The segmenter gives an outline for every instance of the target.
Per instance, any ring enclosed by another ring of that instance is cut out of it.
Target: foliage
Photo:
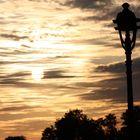
[[[57,119],[55,123],[49,127],[46,128],[42,133],[42,135],[41,140],[122,140],[127,139],[128,133],[127,135],[128,119],[128,110],[127,110],[123,113],[121,117],[122,121],[122,126],[120,130],[117,130],[116,126],[117,124],[117,120],[115,115],[113,114],[109,114],[104,117],[106,118],[100,118],[96,120],[86,117],[88,116],[81,111],[83,110],[74,109],[76,110],[71,110],[66,113],[65,113],[63,117],[59,119]],[[135,105],[133,114],[134,116],[134,126],[135,135],[134,139],[136,139],[140,138],[140,132],[139,134],[140,126],[140,106],[136,106]],[[10,136],[6,138],[4,139],[6,140],[25,140],[27,139],[23,136]]]
[[[43,131],[41,140],[55,140],[55,136],[56,138],[55,134],[56,136],[55,131],[55,130],[53,126],[51,126],[47,128]]]
[[[135,106],[133,112],[133,122],[134,132],[134,136],[135,138],[134,139],[140,138],[140,132],[139,134],[140,128],[140,106]],[[127,133],[128,123],[128,110],[125,110],[127,111],[123,113],[121,117],[122,121],[123,119],[122,123],[123,127],[121,128],[121,132],[120,132],[122,136],[123,134],[123,137],[126,137]]]
[[[99,118],[101,119],[96,120],[90,119],[80,110],[76,110],[78,109],[74,110],[71,110],[68,112],[60,119],[55,122],[54,126],[51,127],[51,132],[49,127],[47,128],[43,131],[41,140],[56,140],[54,139],[61,140],[100,140],[110,138],[110,140],[111,140],[112,137],[117,135],[116,122],[116,118],[114,114],[110,114],[105,117],[105,119]],[[47,137],[51,135],[52,136],[51,138]],[[45,131],[48,130],[50,131]],[[107,131],[106,133],[104,132]]]
[[[27,139],[23,136],[10,136],[6,138],[4,139],[6,140],[25,140]]]

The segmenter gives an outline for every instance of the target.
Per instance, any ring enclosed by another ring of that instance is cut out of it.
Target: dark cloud
[[[45,72],[44,79],[49,78],[72,78],[76,76],[74,76],[64,75],[65,72],[60,70],[55,70],[57,71],[49,71]]]
[[[12,34],[8,34],[2,33],[4,34],[0,34],[0,38],[1,37],[14,40],[18,41],[22,39],[28,39],[28,36],[20,36]]]
[[[124,78],[119,77],[119,78],[110,79],[102,81],[101,81],[95,85],[98,85],[100,88],[96,90],[91,91],[82,95],[81,94],[82,99],[89,100],[107,100],[111,102],[122,102],[122,103],[126,102],[126,92],[125,87],[126,89],[125,82]]]
[[[33,109],[33,107],[29,106],[15,106],[13,107],[7,107],[0,109],[0,112],[4,112],[15,111],[21,111],[31,109]]]
[[[122,10],[122,6],[120,5],[121,6],[115,5],[115,4],[113,0],[66,0],[68,1],[64,1],[66,2],[60,5],[67,6],[74,8],[79,8],[83,10],[88,10],[93,11],[93,16],[89,16],[87,15],[86,17],[82,18],[82,20],[93,21],[99,21],[110,20],[109,27],[111,24],[111,27],[114,25],[110,23],[112,22],[111,19],[112,19],[116,17],[118,12],[120,12]],[[132,2],[132,4],[130,8],[130,9],[132,8],[133,12],[134,10],[136,14],[139,18],[140,14],[139,9],[140,5],[138,3],[137,6],[134,6]],[[96,15],[95,13],[96,11]]]
[[[92,9],[101,8],[106,6],[112,3],[112,0],[95,0],[97,1],[93,0],[69,0],[67,1],[62,5],[69,6],[76,8],[87,9]]]
[[[30,83],[23,80],[30,78],[28,77],[31,77],[31,73],[27,71],[28,72],[24,71],[26,72],[19,72],[11,74],[4,74],[6,73],[2,74],[1,72],[0,81],[0,85],[3,86],[9,86],[21,88],[28,88],[37,89],[41,89],[46,87],[46,85],[41,83]],[[44,72],[44,76],[42,80],[49,79],[69,78],[73,78],[76,76],[70,75],[68,75],[64,72],[66,71],[58,70],[54,70],[50,71],[46,71]],[[47,84],[48,87],[63,88],[70,89],[75,88],[70,86],[64,85],[56,85],[55,83],[53,84],[49,83],[51,84]],[[39,97],[38,99],[40,99]]]
[[[117,62],[119,61],[124,59],[124,56],[115,56],[117,57],[111,56],[103,56],[101,57],[96,57],[91,60],[91,63],[97,64],[98,66],[95,71],[100,72],[101,71],[99,67],[110,66],[106,64],[110,63]],[[114,64],[109,64],[112,65]],[[117,64],[119,63],[115,63]]]
[[[112,73],[124,72],[125,71],[125,67],[124,63],[118,63],[114,64],[106,65],[101,65],[96,68],[95,71],[98,72],[114,72]]]
[[[126,78],[125,74],[121,76],[116,78],[113,78],[105,80],[99,82],[94,85],[94,83],[90,84],[91,88],[92,86],[92,85],[96,87],[97,87],[98,85],[99,89],[90,91],[90,92],[80,95],[81,98],[85,100],[105,100],[110,102],[119,103],[126,103],[127,101],[127,92],[126,88],[127,90],[126,83]],[[133,79],[134,95],[134,101],[140,101],[140,95],[139,93],[140,89],[139,85],[140,81],[140,73],[136,73],[133,75]]]
[[[31,64],[35,62],[36,61],[28,61],[30,60],[26,61],[22,61],[18,60],[14,61],[7,60],[9,61],[5,60],[2,60],[4,61],[0,61],[0,65],[4,65],[13,64]],[[1,56],[6,58],[7,57],[9,56],[7,55],[16,55],[17,53],[17,52],[21,54],[28,54],[28,52],[16,51],[12,51],[14,52],[6,52],[3,54],[1,54]]]
[[[29,75],[29,73],[27,72],[16,72],[18,73],[8,74],[6,76],[6,74],[2,76],[2,73],[0,77],[1,81],[0,79],[0,84],[14,84],[21,80],[23,80],[24,77]]]
[[[22,87],[26,87],[27,86],[28,87],[32,85],[33,87],[32,83],[31,85],[28,83],[22,81],[28,76],[30,76],[30,73],[28,72],[16,72],[18,73],[7,74],[3,73],[3,75],[1,72],[0,76],[1,74],[0,79],[0,85],[7,86],[11,85],[12,86]]]
[[[76,23],[71,22],[73,21],[67,21],[67,22],[61,25],[61,26],[70,27],[74,27],[79,25]]]
[[[114,63],[116,64],[102,65],[98,66],[95,70],[97,72],[103,72],[118,73],[122,73],[126,71],[125,68],[126,70],[125,65],[125,60],[124,62]],[[132,64],[133,68],[134,73],[135,72],[139,72],[140,70],[140,58],[135,59],[133,61],[133,66]]]
[[[97,13],[96,16],[93,12],[93,15],[91,16],[87,16],[81,19],[83,20],[90,21],[94,21],[98,22],[99,21],[110,20],[110,23],[108,23],[111,28],[113,26],[112,19],[116,17],[117,16],[117,12],[118,12],[122,9],[120,7],[116,7],[114,6],[110,7],[106,6],[108,7],[102,7],[101,9],[97,7],[97,9],[95,9]],[[94,8],[93,11],[94,12]]]
[[[112,17],[116,16],[117,11],[120,10],[120,7],[114,6],[113,1],[111,0],[95,0],[97,1],[91,0],[71,0],[67,1],[62,5],[67,6],[74,8],[79,8],[83,10],[88,10],[93,11],[93,16],[87,16],[81,19],[83,20],[92,21],[92,20],[95,21],[109,20],[113,18]],[[96,11],[96,15],[95,13]]]
[[[115,74],[115,78],[111,78],[106,80],[102,80],[98,82],[94,83],[79,83],[79,86],[92,87],[98,87],[98,89],[93,90],[87,93],[80,95],[81,98],[87,100],[108,100],[112,102],[125,103],[127,102],[127,94],[126,80],[125,67],[124,63],[121,62],[119,63],[107,65],[98,66],[96,69],[96,71],[103,73],[104,72],[109,72],[113,74]],[[136,101],[140,101],[140,93],[139,95],[140,87],[139,85],[140,81],[140,58],[138,58],[133,60],[133,80],[134,96],[134,100]]]

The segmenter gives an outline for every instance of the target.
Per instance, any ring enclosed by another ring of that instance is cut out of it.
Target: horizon
[[[90,117],[94,119],[105,116],[106,114],[113,113],[119,117],[127,108],[127,95],[125,67],[125,52],[121,46],[119,36],[115,29],[112,21],[122,9],[121,5],[125,2],[130,3],[130,8],[140,19],[140,7],[139,0],[129,1],[131,0],[106,0],[102,1],[98,0],[94,1],[90,0],[36,0],[22,0],[22,4],[20,0],[0,0],[1,9],[0,22],[1,26],[0,39],[0,88],[1,92],[0,97],[0,140],[2,140],[8,136],[24,135],[29,140],[33,139],[38,140],[41,136],[42,131],[51,124],[58,118],[62,117],[65,112],[74,109],[80,109]],[[134,105],[140,105],[139,85],[140,79],[140,34],[138,30],[136,45],[132,55],[133,65],[132,64],[133,75]]]

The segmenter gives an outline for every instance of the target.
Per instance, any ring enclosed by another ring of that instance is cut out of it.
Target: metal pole
[[[128,140],[133,140],[134,138],[134,125],[133,110],[133,92],[132,77],[132,62],[131,57],[132,51],[131,42],[130,35],[129,31],[126,31],[125,47],[126,59],[126,67],[127,83],[127,94],[128,110],[128,133],[127,137],[128,135]]]

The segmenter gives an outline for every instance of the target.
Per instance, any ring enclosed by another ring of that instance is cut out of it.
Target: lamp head
[[[128,9],[130,5],[128,4],[130,3],[123,3],[122,6],[124,9]]]
[[[122,12],[118,13],[116,20],[116,24],[118,25],[118,29],[122,31],[131,31],[136,30],[137,26],[137,20],[135,15],[132,11],[128,9],[130,5],[127,3],[123,3],[122,6],[124,9]]]

